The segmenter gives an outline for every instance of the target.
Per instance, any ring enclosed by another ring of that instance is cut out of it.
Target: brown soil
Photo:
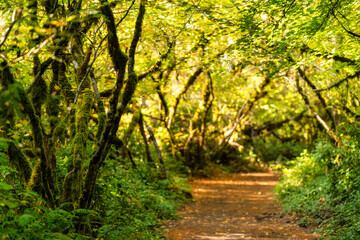
[[[317,235],[306,233],[306,229],[302,228],[297,225],[289,218],[281,214],[281,207],[274,200],[272,190],[279,180],[275,173],[251,173],[249,174],[236,174],[210,179],[196,179],[191,182],[192,192],[195,202],[187,205],[180,212],[181,219],[167,222],[166,227],[167,236],[171,239],[180,240],[194,239],[223,240],[248,239],[270,240],[295,239],[303,240],[318,239]]]

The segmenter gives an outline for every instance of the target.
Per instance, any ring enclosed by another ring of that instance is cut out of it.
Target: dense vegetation
[[[309,153],[306,151],[291,163],[292,167],[284,170],[284,177],[279,186],[278,184],[276,191],[283,203],[286,211],[288,211],[299,217],[301,225],[306,226],[312,225],[317,227],[326,235],[330,237],[326,239],[358,239],[360,235],[360,214],[359,210],[360,196],[359,183],[360,185],[360,176],[357,174],[360,169],[359,160],[360,126],[351,126],[350,128],[341,130],[341,138],[343,145],[336,149],[329,141],[321,141],[317,143],[315,149]]]
[[[357,31],[360,3],[352,0],[301,1],[253,0],[192,1],[180,0],[169,1],[135,0],[114,1],[50,0],[5,0],[0,3],[0,234],[1,239],[152,239],[161,238],[159,228],[163,220],[175,217],[175,208],[189,197],[186,177],[196,174],[207,176],[223,168],[233,171],[265,170],[273,166],[286,166],[284,178],[277,191],[287,209],[302,218],[303,225],[316,223],[326,235],[341,239],[357,239],[359,226],[359,133],[359,49],[360,35]]]

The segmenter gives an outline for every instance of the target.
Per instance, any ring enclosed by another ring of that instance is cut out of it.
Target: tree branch
[[[334,129],[336,128],[336,124],[335,119],[333,115],[329,109],[328,108],[324,98],[322,96],[320,92],[318,91],[317,90],[316,86],[314,85],[306,75],[304,71],[299,67],[298,66],[297,71],[298,71],[300,75],[304,80],[312,89],[315,93],[324,109],[326,113],[331,121],[332,125],[333,130]]]
[[[337,87],[342,83],[349,80],[360,76],[360,71],[358,71],[352,75],[348,76],[341,80],[333,84],[328,87],[327,87],[320,89],[313,90],[313,91],[318,92],[329,90],[335,87]]]
[[[195,81],[198,77],[203,71],[203,67],[199,67],[190,77],[182,89],[178,94],[175,99],[175,101],[173,105],[170,110],[170,117],[168,123],[168,128],[171,128],[171,125],[175,117],[176,111],[181,98],[187,91],[190,87]]]

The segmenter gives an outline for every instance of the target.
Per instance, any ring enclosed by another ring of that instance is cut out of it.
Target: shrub
[[[284,206],[285,211],[295,214],[300,217],[301,223],[306,225],[315,223],[324,235],[328,236],[328,239],[357,239],[360,234],[360,175],[358,174],[360,170],[360,130],[359,126],[355,125],[341,131],[342,146],[338,148],[334,146],[328,141],[323,141],[316,144],[315,150],[310,153],[304,152],[301,156],[295,159],[292,167],[283,170],[283,177],[276,189],[276,194]]]

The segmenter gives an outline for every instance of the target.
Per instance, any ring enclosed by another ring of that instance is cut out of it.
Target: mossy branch
[[[68,41],[67,38],[62,38],[58,43],[55,48],[56,48],[52,56],[50,57],[41,64],[37,73],[33,81],[29,86],[26,91],[28,93],[30,92],[35,85],[37,85],[38,81],[40,81],[43,75],[50,65],[59,55],[63,49],[64,45],[65,47]]]
[[[39,149],[40,155],[40,169],[39,173],[41,178],[42,185],[44,192],[44,197],[47,201],[50,207],[54,207],[55,203],[53,195],[50,187],[51,177],[51,172],[48,166],[48,159],[47,159],[44,146],[43,133],[39,118],[36,114],[33,106],[25,91],[22,87],[18,87],[18,92],[20,99],[20,101],[23,107],[23,111],[29,118],[35,145]],[[2,82],[7,82],[12,84],[16,81],[11,73],[6,61],[1,62],[2,75],[7,77],[7,80],[3,80]],[[32,186],[30,183],[30,187]]]
[[[242,130],[244,134],[250,137],[254,135],[256,135],[255,136],[260,134],[264,131],[269,132],[271,132],[275,130],[280,128],[286,124],[292,121],[297,121],[301,120],[304,116],[305,114],[305,110],[293,117],[290,117],[280,121],[275,122],[273,121],[269,121],[264,123],[263,126],[257,126],[249,125],[247,126]]]
[[[337,136],[327,124],[320,116],[316,111],[312,105],[311,106],[310,101],[308,97],[304,92],[300,84],[299,79],[298,77],[295,78],[296,82],[296,85],[298,92],[301,96],[305,103],[305,104],[314,115],[318,122],[323,126],[327,133],[330,137],[333,142],[339,147],[343,144],[342,143],[338,136]]]
[[[149,75],[157,71],[161,68],[163,61],[168,57],[170,53],[174,48],[175,42],[173,41],[169,43],[167,51],[163,54],[160,55],[160,58],[154,65],[144,72],[138,75],[138,80],[140,81],[144,79]]]
[[[131,138],[131,136],[135,129],[138,124],[140,116],[140,114],[139,110],[135,112],[134,111],[132,118],[132,119],[124,135],[123,140],[123,145],[127,147],[129,142]]]
[[[201,136],[199,142],[199,153],[200,162],[203,162],[203,156],[204,148],[206,141],[205,136],[206,138],[207,124],[207,117],[212,105],[215,98],[214,95],[213,83],[211,75],[212,74],[208,71],[207,73],[208,81],[205,87],[203,95],[203,108],[204,110],[201,123]]]
[[[142,30],[142,26],[145,13],[145,0],[141,0],[140,3],[139,12],[136,21],[135,25],[134,36],[133,36],[129,51],[129,55],[128,72],[130,73],[134,72],[135,60],[135,54],[136,48],[140,38]]]
[[[31,177],[32,172],[32,168],[30,164],[22,150],[14,143],[12,142],[8,142],[8,154],[10,161],[16,168],[20,175],[20,178],[25,185],[28,183]]]
[[[165,117],[168,117],[169,113],[169,109],[164,95],[162,91],[161,92],[161,87],[162,86],[158,85],[156,86],[156,90],[162,105],[164,109],[165,115]]]
[[[324,109],[331,122],[331,127],[334,129],[336,129],[336,122],[334,117],[329,108],[328,108],[324,98],[322,97],[321,92],[317,91],[317,89],[316,87],[310,80],[306,75],[304,71],[299,67],[297,70],[298,71],[300,75],[304,80],[311,88],[315,93],[320,102]]]

